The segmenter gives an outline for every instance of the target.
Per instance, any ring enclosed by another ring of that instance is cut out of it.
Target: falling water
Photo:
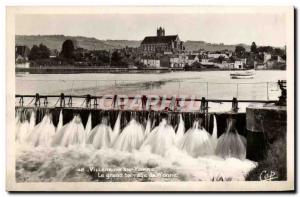
[[[85,132],[81,119],[79,115],[75,115],[72,121],[63,126],[61,130],[56,133],[52,142],[52,145],[55,146],[65,146],[67,147],[73,145],[83,145],[85,142]]]
[[[198,119],[193,123],[193,127],[187,131],[184,135],[182,140],[180,143],[180,148],[186,152],[190,155],[194,157],[197,157],[207,155],[213,155],[214,151],[214,149],[211,141],[211,137],[209,133],[201,126],[201,121],[200,123]]]
[[[36,122],[36,116],[34,111],[32,110],[30,118],[29,127],[29,131],[32,131],[34,129]]]
[[[63,116],[62,111],[61,109],[59,116],[59,120],[56,130],[56,132],[59,132],[63,126]]]
[[[43,117],[43,118],[41,122],[35,126],[33,130],[31,131],[30,132],[27,139],[28,144],[32,146],[50,146],[51,144],[52,139],[55,134],[55,128],[53,124],[51,119],[51,115],[47,114]]]
[[[179,147],[179,143],[182,139],[184,135],[185,129],[185,127],[183,119],[181,114],[180,113],[179,119],[179,123],[176,134],[176,143]]]
[[[213,117],[213,132],[211,137],[211,141],[215,151],[217,144],[218,140],[217,133],[217,123],[215,115]]]
[[[229,157],[233,157],[241,159],[245,159],[246,157],[246,140],[243,136],[239,135],[237,131],[235,126],[236,122],[236,120],[232,119],[230,119],[228,123],[227,129],[225,133],[221,135],[218,141],[216,149],[216,154],[220,156],[225,158]]]
[[[112,138],[111,140],[112,131],[111,127],[108,124],[107,118],[105,117],[102,118],[102,123],[98,125],[89,133],[86,143],[88,144],[92,144],[94,148],[99,149],[104,148],[108,148],[111,146]]]
[[[85,128],[85,133],[84,131],[85,135],[84,133],[84,140],[82,141],[86,142],[86,140],[87,140],[90,133],[92,129],[92,115],[90,112],[88,118]],[[83,143],[83,146],[85,146],[85,143]]]
[[[150,117],[148,117],[145,130],[144,138],[146,139],[150,133],[151,131],[151,121]]]
[[[172,126],[168,124],[166,119],[162,119],[162,120],[158,126],[153,129],[146,139],[141,148],[143,150],[150,149],[151,152],[155,154],[164,155],[168,152],[169,149],[174,147],[176,142],[176,137],[175,132]]]
[[[29,127],[30,125],[26,119],[22,121],[22,119],[21,114],[17,114],[16,121],[16,141],[20,143],[21,144],[23,144],[26,140],[27,134],[28,136]]]
[[[185,134],[185,123],[182,115],[179,115],[176,133],[169,119],[164,118],[156,125],[159,118],[147,115],[147,119],[125,114],[119,112],[113,130],[110,125],[114,124],[110,122],[112,114],[101,116],[100,123],[92,129],[91,122],[93,115],[89,114],[85,129],[79,115],[74,115],[71,121],[63,126],[63,114],[61,110],[56,130],[53,124],[51,114],[45,112],[43,119],[34,126],[38,112],[26,111],[16,113],[16,142],[27,143],[32,146],[20,146],[21,151],[17,153],[17,180],[48,181],[93,181],[87,173],[73,173],[82,166],[91,166],[107,168],[122,167],[131,167],[152,168],[159,173],[174,171],[179,175],[175,180],[184,181],[215,180],[216,177],[229,177],[228,180],[243,180],[247,173],[257,165],[253,162],[245,159],[245,139],[236,132],[234,121],[229,122],[227,130],[217,141],[217,126],[216,117],[214,117],[214,128],[211,136],[201,125],[201,120],[189,115],[187,121],[194,121],[192,126]],[[128,124],[121,130],[121,125],[124,121]],[[214,142],[215,142],[217,155],[214,155]],[[153,181],[164,181],[164,179],[149,179]],[[131,181],[136,179],[122,179],[121,181]],[[126,117],[131,117],[129,123]],[[138,121],[143,121],[145,127]]]
[[[144,140],[144,129],[142,125],[133,118],[132,118],[130,122],[128,124],[123,130],[114,143],[113,146],[114,149],[124,151],[131,152],[134,150],[139,149],[142,144]]]
[[[118,115],[117,119],[114,126],[111,137],[111,143],[115,142],[116,138],[120,135],[121,129],[121,112],[119,112]]]

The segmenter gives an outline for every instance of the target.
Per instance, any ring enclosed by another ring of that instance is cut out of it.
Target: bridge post
[[[46,96],[44,99],[44,106],[47,107],[48,101]]]
[[[60,107],[65,107],[65,98],[64,93],[61,93],[60,98]]]
[[[201,105],[200,110],[201,112],[205,112],[208,108],[208,104],[205,97],[202,97],[201,101]]]
[[[233,97],[232,102],[232,111],[237,112],[239,108],[238,107],[238,101],[236,97]]]
[[[286,80],[278,80],[278,84],[281,91],[281,95],[279,96],[279,100],[276,104],[276,105],[281,106],[286,106],[287,93],[286,86]]]
[[[38,93],[36,93],[35,100],[35,106],[40,106],[40,97]]]
[[[90,108],[91,106],[91,96],[92,95],[88,94],[86,96],[86,108]]]
[[[113,108],[116,109],[117,95],[114,95],[112,103]]]
[[[21,95],[19,102],[21,107],[23,107],[24,101],[23,97]]]
[[[97,102],[97,98],[95,96],[94,101],[94,108],[97,108],[98,104]]]
[[[147,96],[146,95],[142,95],[141,97],[142,105],[142,109],[145,110],[146,110],[147,98]]]
[[[71,107],[72,107],[72,96],[70,96],[68,102],[68,106]]]

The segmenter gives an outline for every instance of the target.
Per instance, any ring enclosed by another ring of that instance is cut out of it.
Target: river
[[[116,95],[126,95],[130,96],[139,95],[147,95],[172,96],[176,95],[193,96],[197,98],[205,97],[209,99],[231,99],[235,97],[239,100],[247,99],[248,100],[277,100],[280,94],[280,90],[277,84],[277,80],[286,80],[286,71],[270,70],[266,71],[256,71],[255,79],[231,79],[229,74],[235,71],[202,71],[200,72],[190,71],[155,73],[92,73],[70,74],[38,74],[16,73],[16,94],[58,94],[62,93],[76,95],[84,95],[88,94],[100,96],[109,94]]]

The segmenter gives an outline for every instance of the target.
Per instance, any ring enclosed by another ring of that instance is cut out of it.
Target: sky
[[[205,41],[211,43],[237,44],[241,43],[250,44],[254,41],[258,45],[267,45],[283,47],[286,43],[286,22],[285,15],[271,13],[261,14],[225,14],[122,14],[74,15],[45,15],[28,15],[17,15],[16,20],[16,35],[46,35],[61,34],[71,36],[81,36],[92,37],[103,40],[109,39],[118,40],[141,40],[146,36],[152,36],[156,35],[156,29],[160,26],[164,27],[167,35],[171,35],[178,34],[182,41],[191,40]]]

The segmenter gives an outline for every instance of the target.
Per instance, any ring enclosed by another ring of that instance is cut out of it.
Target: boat
[[[255,74],[255,70],[251,69],[253,70],[248,70],[239,72],[231,73],[230,75],[231,79],[250,79],[254,78]]]

